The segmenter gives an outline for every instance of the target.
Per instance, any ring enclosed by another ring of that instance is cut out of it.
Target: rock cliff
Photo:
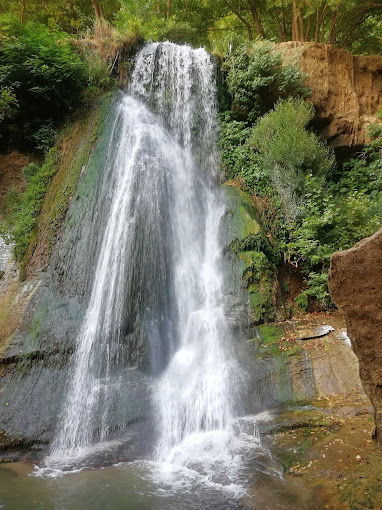
[[[344,314],[347,324],[348,334],[351,339],[354,350],[359,360],[361,378],[366,392],[372,401],[375,411],[376,439],[382,447],[382,228],[376,234],[363,240],[350,249],[336,253],[332,256],[330,276],[330,289],[334,300],[336,304]]]
[[[362,145],[367,141],[367,127],[378,120],[375,116],[378,109],[382,108],[382,56],[363,56],[353,55],[343,50],[329,45],[310,42],[287,42],[277,45],[277,49],[282,51],[287,61],[292,61],[298,64],[307,75],[307,83],[312,90],[311,100],[317,108],[318,127],[321,134],[334,147],[346,147]]]

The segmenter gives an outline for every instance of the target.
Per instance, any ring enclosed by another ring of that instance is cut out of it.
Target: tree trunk
[[[331,19],[331,26],[327,42],[330,44],[334,44],[335,41],[336,29],[338,14],[337,12],[334,12]]]
[[[319,32],[320,17],[319,14],[319,8],[317,8],[316,13],[316,20],[315,35],[315,39],[314,37],[315,42],[318,42]]]
[[[266,34],[263,26],[257,11],[256,4],[256,0],[248,0],[248,3],[251,14],[255,24],[257,33],[263,38],[266,38]]]
[[[237,11],[232,7],[230,7],[232,11],[238,18],[246,28],[247,29],[248,37],[250,41],[253,41],[254,37],[253,34],[253,30],[251,24]]]
[[[96,19],[99,20],[103,19],[103,12],[102,7],[99,1],[100,0],[91,0],[92,5],[95,13]]]
[[[172,0],[166,0],[166,16],[167,20],[171,15],[172,11]]]
[[[25,23],[26,12],[26,8],[27,0],[21,0],[20,18],[20,23],[23,24]]]
[[[311,17],[309,17],[306,30],[304,39],[305,41],[309,41],[310,39],[311,21]]]
[[[298,7],[297,12],[297,16],[299,31],[299,41],[304,41],[304,21],[300,10]]]
[[[283,8],[282,6],[282,17],[283,35],[283,41],[287,41],[290,39],[289,34],[287,19],[287,17],[284,6]]]
[[[294,41],[298,41],[299,39],[299,30],[298,17],[296,5],[295,1],[293,1],[292,4],[292,40]]]
[[[317,42],[321,41],[320,40],[321,28],[324,22],[327,11],[328,5],[325,1],[325,3],[322,10],[320,14],[319,13],[319,7],[317,11],[317,22],[315,40]]]
[[[304,41],[304,20],[302,15],[301,10],[296,4],[295,0],[292,3],[292,40],[299,41]]]

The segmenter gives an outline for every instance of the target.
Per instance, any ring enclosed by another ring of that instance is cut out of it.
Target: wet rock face
[[[367,129],[370,124],[377,121],[375,114],[382,104],[382,56],[364,56],[352,55],[344,50],[329,45],[311,42],[288,42],[277,45],[277,49],[281,51],[285,56],[286,61],[296,62],[307,75],[307,83],[312,91],[311,99],[317,110],[316,115],[319,122],[320,133],[334,147],[345,147],[356,146],[364,144],[367,138]]]
[[[376,234],[363,240],[352,248],[344,251],[335,253],[332,257],[330,276],[330,290],[334,301],[344,314],[347,324],[348,334],[351,339],[354,350],[359,360],[360,370],[360,376],[366,392],[372,401],[375,411],[376,438],[382,447],[382,228]]]

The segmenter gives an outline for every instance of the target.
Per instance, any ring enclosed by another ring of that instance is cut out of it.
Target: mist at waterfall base
[[[222,257],[221,227],[226,208],[223,195],[218,185],[218,169],[214,66],[212,59],[204,50],[167,43],[150,43],[141,50],[137,57],[128,92],[121,95],[113,125],[97,207],[104,218],[88,306],[78,335],[66,394],[49,454],[35,471],[37,477],[54,478],[107,464],[115,451],[123,451],[130,463],[118,464],[115,470],[134,469],[164,497],[198,489],[209,495],[219,493],[223,501],[242,497],[255,463],[258,469],[273,470],[271,459],[261,446],[254,417],[243,417],[242,395],[245,390],[246,376],[236,360],[235,343],[225,317],[225,288]],[[131,409],[139,399],[144,401],[148,419],[131,418]],[[190,502],[184,508],[194,508]]]

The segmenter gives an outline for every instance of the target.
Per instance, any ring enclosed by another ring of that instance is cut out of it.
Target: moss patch
[[[279,324],[263,324],[258,327],[259,339],[260,340],[258,353],[259,357],[268,358],[274,358],[274,363],[282,366],[286,364],[288,357],[299,353],[302,351],[302,347],[293,336],[287,336],[284,326]]]
[[[79,178],[87,163],[104,124],[105,119],[110,111],[110,106],[114,96],[113,92],[102,96],[88,113],[75,121],[62,132],[58,143],[59,159],[57,166],[57,171],[45,196],[38,222],[35,237],[30,244],[25,263],[31,262],[32,266],[44,267],[47,263],[76,187]]]
[[[268,239],[262,231],[256,216],[256,211],[249,196],[233,183],[227,182],[224,187],[229,200],[233,205],[229,212],[231,216],[230,220],[235,236],[229,247],[231,251],[237,255],[242,264],[243,287],[248,291],[248,301],[253,321],[256,323],[260,323],[274,320],[276,278],[275,257]]]
[[[237,234],[238,238],[243,238],[249,236],[249,235],[258,233],[261,229],[259,222],[257,221],[255,208],[254,208],[250,197],[232,182],[228,182],[224,184],[224,188],[227,195],[235,205],[235,206],[230,212],[232,216],[231,222],[233,223],[234,229]]]
[[[61,132],[56,146],[47,153],[41,165],[31,164],[24,168],[24,175],[26,179],[26,188],[22,194],[9,193],[9,207],[0,229],[1,233],[15,243],[14,253],[16,261],[20,264],[20,279],[23,280],[26,276],[28,265],[40,269],[46,266],[49,257],[78,181],[82,171],[85,167],[103,125],[103,121],[110,110],[113,93],[109,93],[98,99],[91,109],[87,112],[79,111],[76,119]]]
[[[6,342],[9,337],[14,331],[18,324],[19,314],[15,313],[15,303],[17,296],[18,291],[18,287],[16,282],[12,282],[5,293],[1,296],[0,303],[0,353],[1,353]]]
[[[277,343],[282,337],[284,332],[281,326],[270,324],[259,325],[259,333],[262,345],[267,345]]]

